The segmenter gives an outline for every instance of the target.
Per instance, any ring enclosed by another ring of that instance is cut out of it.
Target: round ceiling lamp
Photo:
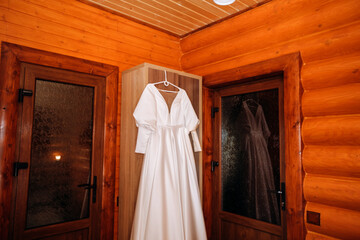
[[[219,5],[229,5],[235,2],[235,0],[214,0],[215,3]]]

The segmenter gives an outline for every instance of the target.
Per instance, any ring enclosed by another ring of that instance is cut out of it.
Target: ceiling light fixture
[[[215,3],[219,5],[229,5],[235,2],[235,0],[214,0]]]

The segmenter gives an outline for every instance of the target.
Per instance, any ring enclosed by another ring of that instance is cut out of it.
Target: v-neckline
[[[170,109],[163,95],[161,94],[159,89],[155,87],[156,86],[152,83],[148,84],[153,87],[155,91],[160,97],[161,98],[163,103],[165,104],[168,114],[169,115],[171,115],[172,110],[174,103],[180,95],[180,91],[181,93],[183,89],[179,88],[179,90],[176,94],[176,95],[170,105]]]
[[[253,114],[249,108],[249,107],[246,101],[243,101],[243,104],[246,105],[247,111],[249,112],[253,119],[256,124],[256,121],[259,109],[259,104],[257,107],[255,114]]]

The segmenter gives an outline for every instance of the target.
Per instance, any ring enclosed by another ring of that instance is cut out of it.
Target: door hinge
[[[211,110],[211,117],[214,118],[215,118],[215,113],[218,112],[219,112],[219,108],[217,107],[212,107]]]
[[[18,176],[18,171],[21,169],[27,169],[28,167],[28,163],[26,162],[15,162],[13,165],[14,169],[13,174],[13,176]]]
[[[23,102],[24,95],[25,96],[31,96],[33,95],[33,91],[32,90],[20,89],[19,90],[19,96],[18,100],[19,102]]]
[[[116,201],[116,205],[118,208],[119,204],[119,196],[117,196]]]

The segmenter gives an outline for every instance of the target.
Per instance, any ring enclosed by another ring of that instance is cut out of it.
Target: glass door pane
[[[228,212],[255,219],[275,224],[280,225],[280,215],[279,200],[277,195],[280,185],[280,157],[279,126],[279,96],[278,89],[273,89],[221,97],[221,206],[222,210]]]
[[[80,184],[89,184],[91,180],[92,150],[94,88],[90,87],[44,80],[36,79],[32,134],[29,185],[26,220],[26,229],[85,218],[89,217],[89,204],[90,192],[83,187],[79,187]]]

